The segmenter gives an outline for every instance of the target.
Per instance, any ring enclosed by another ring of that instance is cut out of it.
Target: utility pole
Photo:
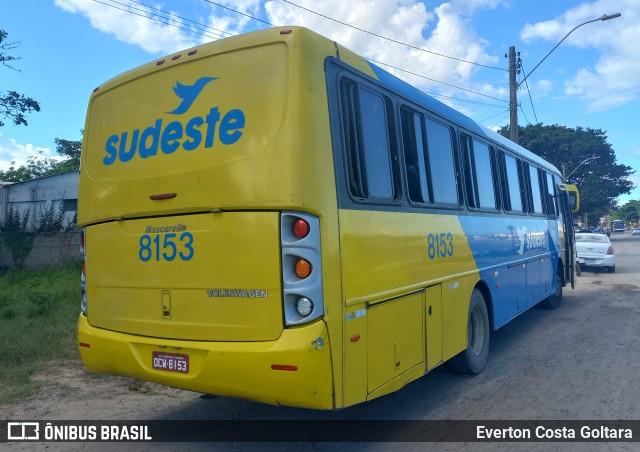
[[[511,46],[508,53],[509,63],[510,104],[510,140],[518,144],[518,133],[517,104],[517,89],[537,68],[573,31],[582,26],[593,22],[610,20],[620,17],[622,13],[614,13],[610,15],[604,14],[598,18],[584,22],[576,26],[565,35],[542,59],[524,78],[523,80],[517,83],[516,78],[518,67],[516,56],[515,47]]]
[[[511,46],[508,53],[509,63],[509,75],[510,97],[510,140],[516,143],[519,141],[518,130],[517,98],[517,91],[518,85],[516,79],[517,71],[517,67],[515,47]]]

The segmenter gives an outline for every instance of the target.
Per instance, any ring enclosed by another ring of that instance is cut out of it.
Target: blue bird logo
[[[212,81],[217,80],[217,77],[201,77],[192,85],[184,85],[176,81],[176,85],[173,89],[174,92],[182,101],[178,107],[172,111],[166,113],[171,114],[180,115],[185,113],[191,106],[205,86]]]

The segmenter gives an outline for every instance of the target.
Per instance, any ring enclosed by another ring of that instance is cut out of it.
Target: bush
[[[77,357],[75,333],[80,301],[79,278],[80,270],[77,265],[71,264],[37,271],[12,270],[0,275],[0,346],[3,356],[3,361],[0,367],[0,404],[26,395],[36,389],[38,385],[29,379],[33,373],[45,367],[50,360]]]

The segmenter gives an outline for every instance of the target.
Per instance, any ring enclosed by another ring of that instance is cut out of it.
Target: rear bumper
[[[78,322],[78,338],[80,355],[86,368],[93,372],[127,376],[188,390],[224,396],[249,399],[268,404],[293,406],[318,409],[334,409],[332,374],[328,336],[324,322],[320,321],[302,327],[285,329],[278,340],[262,342],[205,342],[170,340],[130,335],[93,327],[82,313]],[[189,358],[189,374],[152,369],[153,351],[186,354]],[[294,366],[298,370],[274,370],[271,365]]]
[[[577,259],[578,263],[590,267],[615,267],[615,256],[590,256],[586,257],[582,256],[578,256]]]

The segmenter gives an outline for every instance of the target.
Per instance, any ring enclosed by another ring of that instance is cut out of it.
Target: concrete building
[[[13,183],[0,182],[0,220],[4,222],[11,207],[18,210],[21,219],[27,210],[29,211],[28,228],[32,230],[37,228],[40,223],[41,214],[50,208],[53,202],[54,212],[58,213],[61,206],[65,214],[64,226],[70,224],[73,220],[77,210],[78,186],[79,171],[74,171],[67,173],[44,177],[23,182]]]

